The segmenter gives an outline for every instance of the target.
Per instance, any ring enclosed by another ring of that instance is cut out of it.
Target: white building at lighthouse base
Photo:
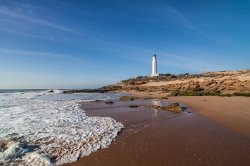
[[[159,76],[159,73],[155,74],[151,74],[150,76],[152,77]]]

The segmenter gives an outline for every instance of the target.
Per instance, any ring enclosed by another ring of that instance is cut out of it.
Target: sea
[[[99,149],[108,147],[124,126],[120,123],[109,117],[87,117],[85,111],[79,106],[83,102],[89,102],[97,100],[102,100],[117,99],[123,94],[113,93],[86,93],[64,94],[62,90],[46,90],[42,89],[36,90],[26,89],[20,90],[0,90],[0,165],[58,165],[75,161],[80,157],[86,156]]]

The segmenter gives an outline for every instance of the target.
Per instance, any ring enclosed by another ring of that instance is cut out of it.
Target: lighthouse
[[[159,76],[159,73],[157,73],[157,59],[156,54],[153,54],[152,61],[152,72],[151,77],[158,76]]]

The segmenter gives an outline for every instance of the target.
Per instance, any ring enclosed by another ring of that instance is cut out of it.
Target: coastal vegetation
[[[177,75],[171,74],[162,74],[156,77],[142,76],[121,81],[114,85],[108,86],[102,88],[105,89],[112,90],[112,88],[116,91],[128,92],[137,93],[148,93],[146,94],[154,93],[163,94],[166,96],[250,96],[250,70],[241,70],[239,71],[227,71],[211,72],[200,74],[181,74]]]
[[[96,89],[69,90],[64,91],[64,93],[93,93],[100,92],[98,93],[113,92],[140,93],[148,94],[146,98],[155,98],[155,93],[160,94],[161,98],[169,96],[232,96],[250,96],[250,70],[240,70],[238,71],[225,71],[211,72],[199,74],[190,74],[188,73],[176,75],[174,74],[161,74],[158,76],[153,77],[147,76],[140,76],[121,81],[113,85],[106,86]]]

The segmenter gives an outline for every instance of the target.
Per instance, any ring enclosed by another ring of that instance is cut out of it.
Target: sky
[[[50,89],[67,88],[71,89],[78,88],[94,88],[114,83],[132,77],[151,74],[151,62],[153,53],[156,53],[158,60],[158,72],[175,74],[186,73],[199,73],[211,71],[231,70],[250,69],[250,0],[175,0],[170,1],[164,0],[139,1],[135,0],[72,0],[0,0],[0,89],[46,88]]]

